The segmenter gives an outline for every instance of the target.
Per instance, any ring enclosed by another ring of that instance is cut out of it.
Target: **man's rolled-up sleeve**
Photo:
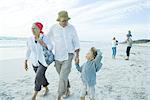
[[[79,38],[75,29],[74,27],[73,30],[73,42],[74,48],[75,50],[80,49],[80,43]]]

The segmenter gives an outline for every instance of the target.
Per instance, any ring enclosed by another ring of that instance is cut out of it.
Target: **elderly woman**
[[[32,95],[32,100],[35,100],[38,93],[39,90],[40,92],[42,85],[45,89],[45,95],[48,91],[48,87],[47,87],[49,83],[48,82],[45,76],[45,73],[47,69],[47,65],[48,66],[45,60],[45,58],[43,52],[43,46],[50,50],[52,50],[52,48],[53,48],[51,43],[47,37],[47,36],[44,35],[42,31],[43,25],[39,22],[37,22],[33,24],[32,29],[33,36],[28,39],[27,44],[27,50],[25,64],[25,70],[28,70],[28,66],[27,62],[29,59],[30,57],[32,64],[33,68],[36,74],[35,81],[35,89],[34,89],[35,91],[33,97]]]

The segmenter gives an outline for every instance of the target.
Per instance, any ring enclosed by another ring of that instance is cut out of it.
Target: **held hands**
[[[75,50],[76,54],[75,59],[75,64],[79,64],[79,53],[80,49],[76,49],[78,50]]]
[[[79,56],[76,56],[75,59],[75,64],[79,64]]]

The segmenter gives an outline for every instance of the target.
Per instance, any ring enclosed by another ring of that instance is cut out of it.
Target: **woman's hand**
[[[27,72],[28,68],[27,60],[25,60],[25,64],[24,67]]]

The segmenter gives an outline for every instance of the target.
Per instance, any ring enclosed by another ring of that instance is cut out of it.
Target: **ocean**
[[[12,59],[17,58],[25,58],[26,50],[26,44],[27,38],[22,38],[6,37],[0,37],[0,60]],[[93,46],[103,50],[104,49],[108,48],[108,45],[110,48],[111,44],[111,40],[109,44],[107,41],[107,43],[95,41],[80,41],[81,51],[82,52],[84,53],[87,48],[93,47]]]

